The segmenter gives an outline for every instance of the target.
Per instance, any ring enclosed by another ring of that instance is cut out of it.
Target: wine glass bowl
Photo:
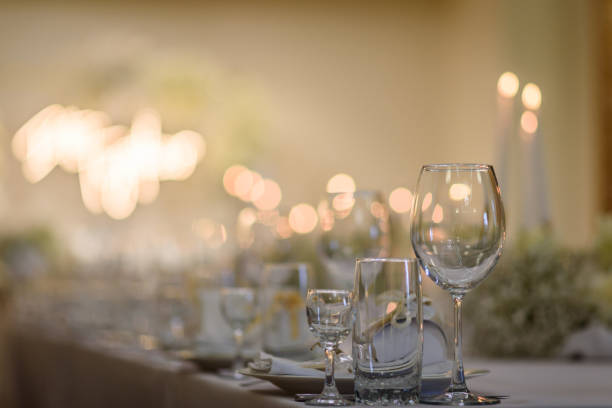
[[[419,181],[419,187],[414,201],[412,239],[415,252],[428,276],[440,287],[455,293],[465,293],[477,286],[492,270],[501,254],[505,232],[504,212],[500,194],[492,167],[487,165],[452,165],[424,165]]]
[[[352,289],[354,274],[354,263],[356,258],[376,257],[383,257],[388,255],[390,243],[388,211],[383,198],[380,193],[373,191],[357,191],[353,192],[330,193],[325,201],[321,202],[318,208],[320,218],[321,232],[318,245],[318,253],[328,272],[333,286],[340,289]]]
[[[347,337],[351,329],[350,310],[351,312],[351,299],[350,292],[339,290],[317,290],[310,292],[306,308],[309,327],[312,333],[316,336],[320,338],[323,344],[337,344]]]
[[[221,292],[221,311],[222,315],[228,324],[233,330],[238,329],[244,329],[247,325],[253,321],[256,315],[255,292],[252,288],[241,287],[239,288],[223,288]]]
[[[501,254],[505,237],[505,216],[499,186],[492,166],[483,164],[439,164],[423,166],[419,175],[412,212],[411,242],[420,264],[430,278],[440,287],[450,292],[454,306],[454,356],[452,378],[448,392],[423,401],[428,403],[448,405],[481,405],[499,403],[499,399],[483,397],[470,392],[465,383],[462,354],[461,311],[463,296],[487,277],[496,264]]]

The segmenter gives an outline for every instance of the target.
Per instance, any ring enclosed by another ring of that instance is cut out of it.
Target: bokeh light
[[[238,221],[241,226],[245,227],[249,227],[253,225],[257,220],[257,215],[256,211],[252,208],[250,207],[246,207],[241,210],[238,216]]]
[[[259,209],[266,211],[273,210],[279,205],[282,198],[282,195],[280,187],[276,182],[270,179],[263,179],[263,192],[259,198],[252,203]]]
[[[234,181],[233,192],[234,190],[234,195],[244,200],[249,194],[253,185],[254,179],[253,173],[250,170],[246,169],[239,173],[236,177]]]
[[[402,187],[398,187],[391,192],[389,196],[389,205],[394,212],[399,213],[406,213],[410,211],[412,206],[413,197],[412,193],[409,189]]]
[[[428,192],[424,197],[421,208],[421,211],[426,211],[430,206],[432,202],[432,193],[430,192]]]
[[[280,238],[285,239],[289,238],[293,235],[293,231],[289,223],[289,218],[284,216],[281,216],[277,219],[276,230],[277,233]]]
[[[233,196],[238,196],[235,189],[235,185],[237,177],[248,170],[245,166],[237,164],[238,165],[233,165],[228,168],[225,172],[223,178],[223,183],[225,191],[229,194]]]
[[[528,109],[532,110],[536,110],[540,108],[542,101],[542,95],[540,89],[537,85],[532,83],[527,83],[523,89],[521,97],[523,105]]]
[[[508,98],[513,98],[517,94],[519,87],[519,79],[514,73],[510,72],[504,72],[499,78],[497,84],[498,93],[502,96]]]
[[[356,188],[356,185],[353,178],[349,174],[340,173],[335,175],[328,181],[326,189],[327,193],[334,193],[355,192]]]
[[[306,234],[312,232],[317,225],[318,219],[316,210],[310,205],[305,203],[301,203],[291,208],[288,219],[290,228],[297,233],[302,234]]]
[[[455,183],[457,184],[452,184],[450,188],[449,189],[449,196],[452,200],[459,201],[463,200],[469,196],[471,192],[471,188],[467,185],[462,183]]]
[[[443,208],[438,204],[437,203],[434,207],[432,214],[432,221],[435,223],[439,223],[443,221],[444,216],[443,212]]]
[[[526,111],[521,115],[521,119],[520,121],[522,130],[530,135],[534,134],[537,130],[538,126],[538,120],[537,116],[534,112],[530,111]]]
[[[123,126],[111,125],[110,119],[106,113],[92,110],[81,110],[72,106],[51,105],[37,113],[16,132],[12,142],[13,153],[22,163],[23,174],[27,180],[33,183],[39,182],[58,165],[68,172],[78,172],[82,201],[90,212],[97,214],[104,211],[113,219],[124,219],[134,211],[138,203],[151,204],[159,195],[159,180],[183,180],[192,175],[198,163],[205,154],[205,142],[199,133],[189,130],[184,130],[173,135],[163,135],[160,115],[154,109],[144,109],[136,113],[129,130]]]

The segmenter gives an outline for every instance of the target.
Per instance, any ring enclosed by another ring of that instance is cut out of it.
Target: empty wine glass
[[[320,340],[321,344],[325,350],[326,360],[325,383],[321,394],[314,398],[306,401],[306,405],[325,406],[339,406],[352,405],[349,401],[345,400],[339,392],[335,384],[334,371],[335,349],[341,341],[347,337],[351,329],[352,292],[345,290],[317,289],[310,289],[307,294],[306,305],[307,318],[310,329]]]
[[[464,295],[486,278],[496,264],[501,254],[505,233],[505,218],[499,187],[492,166],[480,164],[439,164],[423,166],[419,177],[413,207],[411,238],[416,256],[429,277],[440,287],[450,292],[454,306],[454,357],[451,384],[446,393],[421,401],[429,403],[448,405],[478,405],[499,403],[499,399],[480,396],[470,392],[465,383],[462,354],[461,319],[461,308]]]
[[[321,233],[318,246],[319,256],[328,271],[332,287],[340,289],[353,289],[355,258],[374,258],[387,256],[390,248],[389,220],[388,212],[383,198],[379,192],[373,191],[357,191],[355,192],[331,193],[326,201],[322,201],[318,208],[320,217]]]
[[[244,330],[256,318],[256,294],[254,289],[246,287],[231,287],[221,289],[220,306],[222,315],[232,330],[236,348],[236,352],[231,370],[221,370],[220,374],[224,376],[236,379],[241,379],[245,377],[238,371],[244,367],[244,358],[242,353],[242,349],[244,337]]]

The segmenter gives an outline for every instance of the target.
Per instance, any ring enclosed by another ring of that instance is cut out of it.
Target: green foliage
[[[597,238],[595,244],[595,256],[601,268],[612,274],[612,215],[608,215],[601,218],[599,222]]]
[[[587,325],[595,316],[596,306],[590,293],[589,256],[560,248],[548,233],[538,232],[521,236],[516,246],[505,252],[494,272],[472,293],[466,297],[466,317],[472,324],[472,344],[478,353],[489,356],[502,357],[542,357],[555,355],[566,336]]]

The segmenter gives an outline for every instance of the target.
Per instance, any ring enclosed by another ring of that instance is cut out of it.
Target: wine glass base
[[[323,395],[319,395],[311,399],[306,400],[305,403],[306,405],[315,406],[348,406],[353,404],[352,402],[345,399],[341,397],[336,397],[338,398]]]
[[[443,394],[432,397],[419,399],[420,403],[436,405],[450,405],[454,406],[475,405],[491,405],[501,403],[498,398],[482,396],[469,392],[447,392]]]

